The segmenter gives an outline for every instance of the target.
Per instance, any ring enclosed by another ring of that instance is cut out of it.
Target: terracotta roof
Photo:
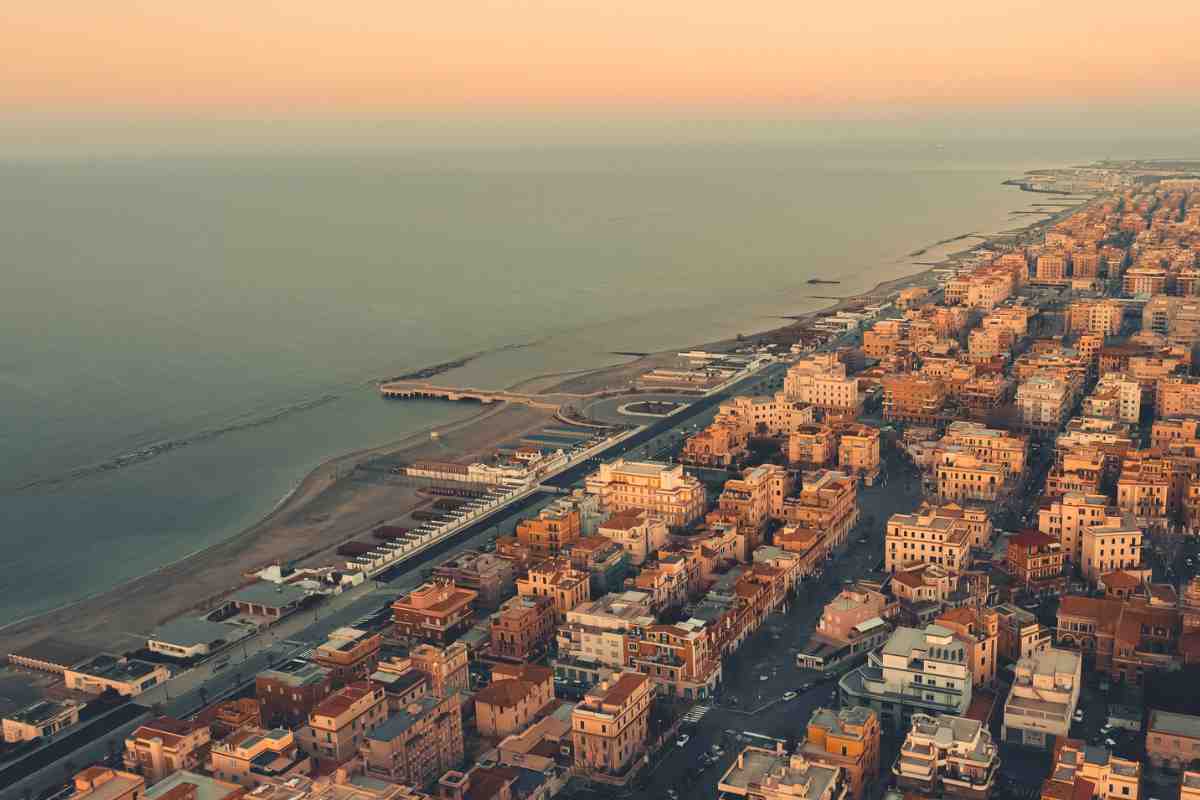
[[[1111,589],[1120,589],[1131,590],[1138,587],[1141,583],[1139,578],[1124,571],[1115,571],[1102,575],[1100,579],[1106,588]]]
[[[938,622],[944,621],[964,625],[969,625],[975,622],[975,615],[968,607],[958,607],[946,611],[938,618]]]
[[[1032,547],[1049,545],[1058,543],[1059,540],[1037,530],[1031,529],[1027,529],[1008,539],[1009,546],[1017,546]]]
[[[645,675],[638,673],[624,673],[601,697],[604,704],[620,706],[649,680]]]
[[[553,670],[548,667],[535,664],[516,664],[516,665],[497,663],[492,668],[493,678],[509,678],[526,680],[535,683],[544,683],[553,680]]]
[[[350,709],[354,703],[372,692],[372,686],[369,682],[361,681],[349,684],[324,700],[315,707],[312,714],[316,716],[336,717]]]
[[[599,525],[600,529],[613,530],[628,530],[644,522],[644,511],[637,509],[627,509],[613,513],[605,522]]]
[[[520,679],[504,679],[493,682],[476,693],[475,698],[476,703],[505,708],[515,707],[523,701],[536,693],[537,687],[533,682]]]

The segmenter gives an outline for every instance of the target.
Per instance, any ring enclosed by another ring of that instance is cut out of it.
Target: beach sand
[[[402,519],[406,513],[429,502],[410,487],[394,483],[361,481],[351,477],[356,466],[380,457],[431,458],[466,463],[491,454],[497,447],[551,422],[551,412],[508,405],[485,408],[467,419],[436,428],[440,438],[432,441],[429,428],[385,445],[336,457],[316,467],[284,502],[262,520],[231,539],[99,595],[0,629],[0,653],[10,653],[50,635],[119,652],[144,645],[144,635],[166,620],[189,611],[207,609],[216,599],[246,583],[245,572],[276,562],[333,564],[335,546],[366,532],[382,522]],[[629,388],[633,379],[644,371],[671,363],[678,357],[673,351],[639,357],[611,367],[534,376],[505,388],[527,392],[588,394]],[[699,345],[698,349],[725,350],[797,326],[817,314],[846,307],[857,298],[847,298],[821,310],[802,315],[786,325],[749,335],[741,343],[730,339]],[[936,284],[933,268],[877,285],[859,297],[887,295],[909,286]],[[1052,224],[1080,207],[1072,206],[1010,234],[992,237],[1010,243],[1033,240]],[[990,242],[980,241],[971,247],[949,255],[940,263],[949,266]]]

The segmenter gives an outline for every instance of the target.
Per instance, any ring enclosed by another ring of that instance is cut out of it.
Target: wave
[[[203,430],[187,435],[150,444],[133,451],[121,454],[101,462],[83,466],[59,475],[37,479],[11,487],[8,491],[25,491],[53,487],[136,465],[185,447],[209,441],[221,436],[271,424],[293,414],[313,409],[341,399],[342,394],[327,394],[279,408],[261,416],[232,422],[218,427]]]
[[[222,436],[268,425],[295,414],[311,410],[336,401],[345,396],[345,392],[331,392],[278,408],[258,416],[238,418],[226,424],[150,444],[96,463],[86,465],[60,474],[36,479],[2,488],[3,492],[17,492],[51,488],[140,464],[185,447],[210,441]],[[546,340],[540,339],[532,341],[508,344],[470,354],[458,360],[460,366],[483,356],[536,346]],[[390,379],[375,378],[351,385],[355,389],[377,385]],[[428,369],[438,370],[434,375],[447,370],[447,364],[440,364]]]

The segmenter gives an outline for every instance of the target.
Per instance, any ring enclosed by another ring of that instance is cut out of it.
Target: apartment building
[[[1004,467],[986,463],[974,454],[961,449],[939,448],[938,459],[934,469],[937,494],[943,499],[950,502],[977,501],[993,502],[1002,496],[1006,488],[1007,474]]]
[[[474,590],[458,587],[452,583],[440,581],[430,581],[399,597],[392,604],[394,635],[403,641],[422,642],[443,645],[452,642],[470,628],[473,621],[473,607],[477,594]]]
[[[494,657],[520,662],[533,661],[546,652],[554,638],[557,624],[557,615],[552,600],[545,596],[518,596],[508,600],[489,618],[490,636],[489,650]]]
[[[1044,499],[1038,511],[1040,531],[1061,543],[1064,560],[1078,565],[1083,561],[1083,530],[1088,527],[1120,524],[1120,516],[1116,509],[1109,505],[1109,497],[1100,493],[1068,492],[1059,497]]]
[[[1069,595],[1061,599],[1057,617],[1057,641],[1059,646],[1076,649],[1095,658],[1095,668],[1110,675],[1113,680],[1140,684],[1146,672],[1157,669],[1170,669],[1184,661],[1183,615],[1178,608],[1153,604],[1141,599],[1101,598]]]
[[[861,411],[862,401],[857,379],[847,376],[845,364],[833,353],[820,353],[808,357],[790,367],[784,380],[783,394],[786,400],[806,404],[830,414],[852,417]]]
[[[1022,422],[1027,426],[1033,428],[1058,428],[1068,417],[1074,402],[1072,387],[1062,379],[1036,374],[1019,383],[1016,394],[1016,401]]]
[[[1047,782],[1074,787],[1077,797],[1081,796],[1080,788],[1091,787],[1091,796],[1100,800],[1140,800],[1141,765],[1137,762],[1116,757],[1103,745],[1088,745],[1080,740],[1067,739],[1056,744],[1052,766],[1051,777]]]
[[[685,528],[702,517],[706,509],[705,489],[698,479],[685,473],[682,465],[672,465],[656,462],[628,462],[623,459],[600,465],[599,470],[586,478],[587,492],[598,497],[602,511],[612,513],[633,509],[640,509],[656,515],[672,528]]]
[[[968,567],[973,539],[969,514],[973,517],[981,515],[986,520],[986,513],[976,509],[966,510],[955,504],[939,506],[925,503],[914,514],[892,514],[887,523],[884,546],[884,569],[889,572],[919,564],[936,564],[945,567],[949,573],[959,574]]]
[[[454,557],[435,566],[431,578],[444,582],[451,582],[459,587],[477,592],[476,608],[490,610],[499,607],[502,601],[515,592],[515,582],[514,565],[512,561],[491,553],[484,553],[473,550],[455,552]]]
[[[180,720],[169,717],[159,717],[136,728],[125,740],[124,764],[126,768],[143,776],[148,786],[156,783],[177,770],[194,770],[203,763],[205,752],[211,740],[211,731],[208,725],[195,721]]]
[[[1064,551],[1061,542],[1056,538],[1035,530],[1026,530],[1008,538],[1006,549],[1006,570],[1015,583],[1034,595],[1056,595],[1065,592],[1067,585],[1064,569]]]
[[[1084,409],[1089,416],[1103,416],[1125,422],[1136,424],[1140,421],[1142,400],[1142,388],[1139,383],[1118,373],[1107,373],[1101,377],[1094,389],[1091,397],[1085,402]],[[1101,410],[1105,413],[1093,413]]]
[[[633,508],[614,513],[598,527],[598,534],[621,546],[629,555],[631,562],[635,565],[640,565],[667,543],[669,539],[668,525],[664,519],[642,509]]]
[[[658,612],[684,605],[694,590],[699,588],[699,561],[686,552],[673,552],[662,556],[652,565],[647,565],[635,576],[630,585],[636,590],[646,592],[650,598],[652,607]]]
[[[718,501],[718,508],[721,513],[735,518],[740,527],[752,531],[762,529],[770,517],[782,507],[783,499],[791,486],[791,480],[786,470],[770,463],[745,470],[741,478],[727,480]]]
[[[879,430],[871,426],[855,423],[838,425],[836,429],[837,443],[837,461],[840,470],[854,476],[862,476],[869,486],[879,473],[881,460],[881,439]]]
[[[937,713],[964,714],[969,706],[972,695],[972,680],[965,645],[956,639],[952,631],[937,625],[930,625],[923,630],[905,627],[896,628],[880,651],[868,655],[867,663],[844,675],[838,685],[843,705],[859,705],[869,707],[877,713],[883,726],[898,733],[905,730],[914,714]]]
[[[877,714],[869,708],[854,706],[836,710],[825,708],[814,708],[807,725],[805,739],[799,751],[810,763],[843,770],[848,783],[847,800],[862,800],[873,795],[879,779],[880,757],[880,728]]]
[[[521,520],[516,526],[515,533],[517,540],[523,544],[536,556],[551,556],[556,555],[581,537],[581,525],[580,514],[576,509],[552,505],[541,510],[536,518]]]
[[[789,495],[783,498],[782,507],[778,516],[787,524],[824,531],[830,547],[836,549],[845,543],[851,530],[858,521],[857,483],[841,471],[817,470],[802,472],[800,485]]]
[[[1091,495],[1099,493],[1102,478],[1106,475],[1108,460],[1106,453],[1098,447],[1080,447],[1074,449],[1056,452],[1055,461],[1047,475],[1045,487],[1045,496],[1051,497],[1074,492]]]
[[[1114,299],[1088,299],[1071,302],[1067,309],[1067,327],[1070,332],[1078,334],[1090,334],[1102,337],[1116,336],[1120,333],[1124,310],[1123,304]]]
[[[824,467],[833,464],[837,457],[838,440],[831,426],[823,424],[799,425],[787,435],[786,454],[788,463],[793,466]]]
[[[1193,415],[1200,406],[1200,379],[1190,377],[1172,376],[1157,381],[1154,403],[1154,412],[1157,419],[1165,419]]]
[[[751,800],[847,800],[849,796],[849,785],[844,769],[815,763],[802,754],[788,755],[780,746],[773,750],[747,745],[717,782],[718,797],[727,799],[744,798]]]
[[[1017,662],[1015,666],[1015,679],[1005,704],[1001,739],[1010,743],[1045,749],[1052,748],[1055,742],[1068,736],[1074,713],[1078,704],[1082,680],[1082,660],[1079,653],[1055,648],[1050,648]]]
[[[721,680],[721,660],[713,628],[705,620],[690,618],[674,624],[655,624],[644,628],[641,637],[635,640],[636,650],[629,655],[629,665],[646,675],[665,693],[688,699],[705,699],[711,697]]]
[[[459,766],[464,758],[464,740],[461,715],[461,698],[455,694],[444,698],[424,697],[393,713],[364,734],[360,750],[363,772],[369,778],[417,787],[427,786],[446,772]]]
[[[73,779],[73,793],[69,796],[69,800],[137,800],[145,795],[146,783],[142,776],[131,773],[99,766],[91,766],[76,774]]]
[[[1029,658],[1051,647],[1052,631],[1041,625],[1036,616],[1028,611],[1011,604],[999,604],[994,608],[998,621],[998,636],[999,656],[1011,662]]]
[[[714,425],[734,425],[748,436],[776,436],[785,435],[800,425],[812,424],[816,417],[813,406],[788,397],[784,391],[771,396],[758,395],[754,396],[738,395],[720,404]]]
[[[1094,584],[1103,574],[1118,570],[1137,570],[1141,564],[1142,531],[1127,518],[1120,524],[1110,524],[1090,526],[1083,529],[1081,547],[1082,557],[1079,565],[1085,579]]]
[[[1152,524],[1162,524],[1168,515],[1177,510],[1177,503],[1172,505],[1172,464],[1167,460],[1137,452],[1126,454],[1117,483],[1117,507],[1137,519]]]
[[[522,597],[545,597],[551,601],[558,622],[565,620],[567,612],[590,599],[590,576],[574,568],[566,558],[549,559],[531,567],[525,577],[517,580],[518,595]]]
[[[1049,251],[1037,256],[1034,276],[1030,282],[1042,284],[1063,284],[1067,283],[1069,259],[1069,253],[1065,251]]]
[[[1146,757],[1150,764],[1157,768],[1164,768],[1174,771],[1180,771],[1193,765],[1196,759],[1200,757],[1200,717],[1151,708],[1146,733]]]
[[[375,669],[379,658],[379,652],[382,639],[380,635],[349,627],[341,627],[330,633],[327,641],[315,649],[312,658],[313,662],[330,670],[335,688],[339,688],[350,682],[367,678]]]
[[[1152,448],[1168,448],[1172,443],[1193,444],[1200,444],[1200,418],[1176,418],[1155,420],[1152,424],[1150,443]]]
[[[959,448],[974,455],[983,463],[1002,467],[1007,476],[1019,476],[1024,473],[1027,455],[1027,441],[1025,437],[988,427],[982,423],[967,421],[955,421],[948,425],[944,434],[940,441],[941,445],[950,448]]]
[[[557,657],[554,662],[556,676],[566,680],[581,681],[589,685],[598,683],[630,665],[628,653],[636,652],[636,644],[647,628],[655,624],[653,607],[649,593],[632,591],[607,595],[597,600],[584,603],[569,612],[565,623],[559,625],[557,633]]]
[[[963,800],[984,800],[990,796],[1000,764],[999,751],[990,734],[980,722],[965,717],[940,714],[922,714],[915,714],[892,771],[899,788],[933,797],[957,798]]]
[[[994,684],[999,657],[999,615],[992,609],[982,605],[972,606],[962,606],[946,610],[936,619],[935,624],[950,631],[966,648],[967,660],[974,687]]]
[[[252,789],[264,784],[275,785],[292,777],[306,775],[311,772],[311,757],[300,749],[291,730],[279,728],[269,730],[247,725],[212,745],[206,770],[216,779]]]
[[[327,762],[343,763],[357,754],[367,734],[385,720],[388,711],[386,694],[383,686],[367,681],[350,683],[319,703],[310,714],[307,725],[298,729],[297,740],[301,750],[314,758]]]
[[[550,668],[532,664],[510,665],[500,664],[493,671],[492,682],[475,694],[476,727],[481,736],[497,739],[516,733],[524,729],[542,714],[546,713],[555,700],[554,683],[554,672]]]
[[[749,434],[751,429],[747,426],[730,422],[715,422],[706,428],[688,437],[685,443],[681,458],[684,463],[700,466],[717,467],[728,467],[748,453]]]
[[[884,418],[890,421],[900,421],[920,424],[935,422],[940,416],[948,395],[948,389],[942,381],[912,374],[888,375],[882,379],[883,395],[882,406]]]
[[[575,767],[585,773],[605,775],[624,775],[635,760],[644,753],[653,688],[652,681],[644,674],[630,671],[592,687],[572,711],[571,722]]]
[[[260,707],[260,718],[265,725],[295,728],[306,721],[310,712],[333,691],[333,678],[330,670],[303,659],[292,659],[271,669],[265,670],[257,674],[255,680],[255,695]]]
[[[455,693],[467,693],[469,685],[469,666],[470,656],[467,647],[461,643],[453,643],[443,648],[425,644],[413,648],[409,654],[410,667],[425,675],[429,681],[431,694],[436,697],[443,698]]]

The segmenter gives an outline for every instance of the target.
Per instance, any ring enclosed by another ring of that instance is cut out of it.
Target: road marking
[[[685,721],[693,724],[697,723],[711,710],[711,706],[705,705],[695,705],[681,718]]]

